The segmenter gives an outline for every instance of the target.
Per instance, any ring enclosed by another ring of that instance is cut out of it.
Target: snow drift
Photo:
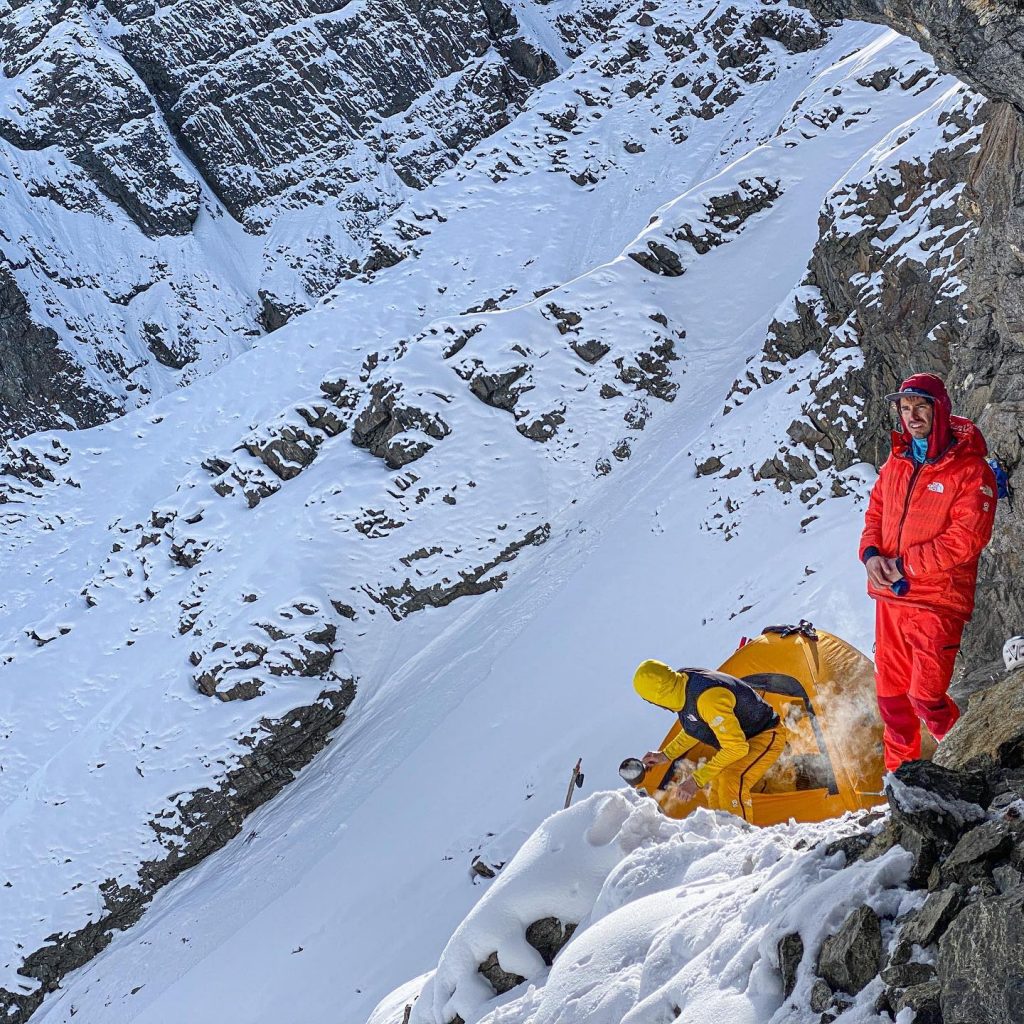
[[[845,853],[828,851],[828,842],[853,831],[855,816],[821,824],[756,829],[734,816],[700,809],[681,823],[665,818],[652,800],[627,791],[599,794],[543,823],[455,932],[420,993],[407,986],[385,1000],[371,1016],[368,1024],[397,1024],[411,1004],[410,1024],[448,1024],[457,1017],[471,1024],[573,1024],[585,1020],[593,1024],[725,1020],[739,1024],[775,1024],[803,1019],[813,977],[809,968],[798,973],[792,992],[784,993],[777,948],[784,936],[799,935],[809,964],[815,962],[822,944],[858,906],[868,905],[884,918],[904,915],[923,899],[905,887],[911,855],[896,847],[880,858],[847,866]],[[569,944],[548,969],[524,938],[526,926],[539,915],[579,924]],[[493,951],[504,969],[522,974],[527,983],[499,998],[479,969]],[[873,1004],[882,987],[879,981],[860,990],[845,1019],[875,1019]]]

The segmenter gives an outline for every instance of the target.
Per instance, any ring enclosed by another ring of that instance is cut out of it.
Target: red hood
[[[972,455],[984,457],[988,454],[987,444],[981,430],[971,420],[958,416],[948,416],[947,429],[952,441],[938,457]],[[892,443],[893,453],[898,456],[905,456],[910,448],[912,438],[905,429],[892,431]],[[932,446],[930,437],[929,452],[929,460],[935,459],[931,451]],[[941,411],[936,407],[936,419]],[[931,437],[935,436],[934,426]]]
[[[927,460],[934,461],[941,457],[954,442],[950,423],[952,404],[943,380],[935,374],[926,372],[912,375],[902,382],[899,393],[907,392],[925,396],[931,401],[933,412],[933,423],[928,439]],[[906,429],[897,405],[897,412],[907,446],[911,441],[911,436]]]

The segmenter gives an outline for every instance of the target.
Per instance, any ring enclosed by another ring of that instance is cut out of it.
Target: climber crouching
[[[645,701],[677,713],[682,730],[659,751],[649,751],[642,760],[648,768],[680,758],[700,742],[716,750],[714,756],[673,789],[675,797],[686,802],[694,798],[700,788],[709,787],[708,804],[713,809],[729,811],[749,821],[753,820],[752,790],[781,754],[786,744],[786,733],[775,710],[744,682],[724,673],[692,668],[674,670],[657,660],[647,660],[640,665],[634,676],[634,689]]]

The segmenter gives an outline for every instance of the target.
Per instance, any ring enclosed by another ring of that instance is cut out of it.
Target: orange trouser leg
[[[749,740],[749,752],[745,757],[726,767],[713,781],[708,805],[713,809],[729,811],[742,817],[747,821],[753,822],[752,790],[778,758],[785,746],[786,740],[783,727],[778,727],[758,734]]]
[[[884,724],[884,755],[887,770],[892,771],[905,762],[920,757],[920,725],[922,720],[936,740],[941,740],[959,717],[959,710],[947,693],[964,625],[960,619],[921,608],[881,600],[876,602],[876,685],[879,710]]]

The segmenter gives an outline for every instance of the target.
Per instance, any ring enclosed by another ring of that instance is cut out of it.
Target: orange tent
[[[786,750],[753,795],[754,824],[769,825],[789,820],[818,821],[883,802],[882,726],[876,709],[873,662],[844,641],[803,621],[797,626],[767,627],[759,637],[743,644],[718,669],[747,682],[777,710],[790,735]],[[638,785],[654,797],[668,816],[680,818],[706,803],[702,791],[691,801],[676,800],[670,785],[716,751],[700,743],[672,764],[649,769]],[[662,748],[681,729],[677,721],[661,744]]]

